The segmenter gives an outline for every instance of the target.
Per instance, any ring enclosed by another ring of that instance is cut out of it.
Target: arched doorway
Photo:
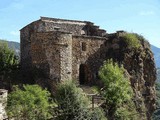
[[[87,83],[88,79],[88,68],[86,64],[81,64],[79,68],[79,83],[82,85]]]

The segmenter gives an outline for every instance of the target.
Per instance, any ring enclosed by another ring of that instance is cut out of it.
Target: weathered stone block
[[[0,120],[6,119],[7,117],[6,111],[5,110],[7,103],[7,93],[8,95],[7,90],[1,89],[0,90]]]

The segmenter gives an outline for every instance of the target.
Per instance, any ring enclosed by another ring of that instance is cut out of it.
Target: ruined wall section
[[[74,35],[81,35],[96,36],[104,36],[106,33],[106,31],[102,29],[99,28],[99,26],[94,25],[94,23],[86,21],[69,20],[61,19],[49,18],[45,17],[41,17],[41,22],[44,22],[45,30],[48,31],[58,31],[56,30],[60,31],[69,32],[73,34]]]
[[[45,22],[46,31],[57,31],[58,30],[59,31],[70,32],[75,35],[80,35],[84,32],[83,29],[86,24],[84,23],[78,23],[72,24],[74,23],[70,24],[69,22],[61,22],[57,23],[53,21],[54,22],[50,22],[46,21]]]
[[[32,26],[28,25],[30,26],[26,27],[23,31],[22,29],[20,33],[20,38],[21,42],[20,40],[21,46],[20,45],[21,53],[21,65],[24,70],[30,69],[31,63],[31,56],[30,52],[31,48],[30,50],[31,46],[31,42],[30,39],[31,31],[33,30]]]
[[[44,78],[48,78],[48,80],[51,80],[50,83],[46,83],[52,85],[56,82],[58,82],[62,80],[71,79],[72,71],[72,35],[69,33],[62,32],[58,31],[59,32],[54,31],[56,32],[38,32],[33,34],[32,37],[31,41],[32,61],[32,65],[37,68],[41,70],[42,70],[43,74],[44,74]],[[42,78],[41,75],[40,77]]]
[[[90,84],[95,83],[97,78],[98,72],[97,72],[102,64],[106,57],[106,49],[107,47],[105,43],[107,42],[107,38],[100,37],[96,37],[78,36],[73,36],[73,40],[72,47],[73,45],[72,51],[73,59],[72,63],[73,79],[75,80],[79,80],[79,72],[80,66],[81,64],[85,64],[88,68],[88,81],[86,81],[86,85],[87,83]],[[82,50],[84,49],[81,47],[86,47],[86,50]],[[80,82],[78,81],[77,81],[78,83]]]
[[[20,39],[21,47],[20,45],[21,53],[21,65],[23,70],[27,71],[31,71],[32,63],[31,48],[31,34],[33,34],[35,32],[40,31],[44,31],[44,23],[38,20],[39,21],[36,21],[26,26],[22,29],[20,31]]]
[[[7,105],[7,99],[8,91],[3,89],[0,89],[0,120],[4,120],[7,119],[7,115],[5,109]]]

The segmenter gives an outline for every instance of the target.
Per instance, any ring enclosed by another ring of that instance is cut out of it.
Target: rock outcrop
[[[121,34],[120,36],[112,38],[111,39],[110,44],[112,44],[109,50],[108,51],[108,58],[111,58],[116,61],[123,65],[127,72],[130,79],[131,85],[135,94],[134,99],[134,101],[138,110],[140,114],[144,115],[143,119],[146,116],[149,120],[152,114],[155,109],[155,100],[156,96],[155,91],[156,69],[154,59],[153,54],[150,48],[150,44],[146,41],[144,40],[140,40],[140,46],[138,49],[132,48],[128,48],[122,43],[121,38]],[[119,47],[114,47],[117,46]]]

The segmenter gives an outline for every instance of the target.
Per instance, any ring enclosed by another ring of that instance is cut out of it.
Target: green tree
[[[160,85],[159,80],[158,83],[157,81],[155,85],[156,89],[156,108],[157,108],[154,112],[152,116],[152,119],[155,120],[159,120],[160,118]],[[157,79],[158,81],[158,77],[159,77],[157,74]]]
[[[36,85],[24,85],[22,89],[20,89],[17,87],[15,87],[15,91],[11,92],[8,97],[7,112],[9,118],[13,118],[17,120],[46,120],[50,118],[52,118],[53,113],[49,113],[53,110],[50,109],[56,105],[52,102],[52,101],[50,97],[50,93],[46,90],[42,90],[42,89],[40,86]]]
[[[103,82],[104,83],[104,87],[102,93],[103,96],[106,100],[107,113],[106,114],[110,117],[108,118],[113,119],[115,118],[115,114],[118,108],[119,107],[125,102],[131,100],[133,93],[132,89],[130,85],[130,81],[126,78],[125,79],[124,72],[125,72],[123,67],[119,67],[119,65],[118,64],[113,62],[112,60],[107,60],[109,61],[105,61],[103,65],[100,69],[99,74],[100,78]]]
[[[59,114],[57,118],[57,120],[106,120],[106,119],[102,111],[98,108],[93,111],[92,111],[90,107],[91,105],[91,101],[87,98],[86,94],[82,91],[82,89],[77,87],[73,81],[69,80],[68,80],[60,84],[59,85],[57,91],[57,96],[56,96],[58,107],[59,105]]]
[[[13,69],[14,71],[15,67],[16,69],[18,64],[18,60],[16,56],[17,55],[15,55],[13,50],[9,49],[8,44],[5,42],[1,42],[0,40],[0,75],[7,76],[9,76]]]

